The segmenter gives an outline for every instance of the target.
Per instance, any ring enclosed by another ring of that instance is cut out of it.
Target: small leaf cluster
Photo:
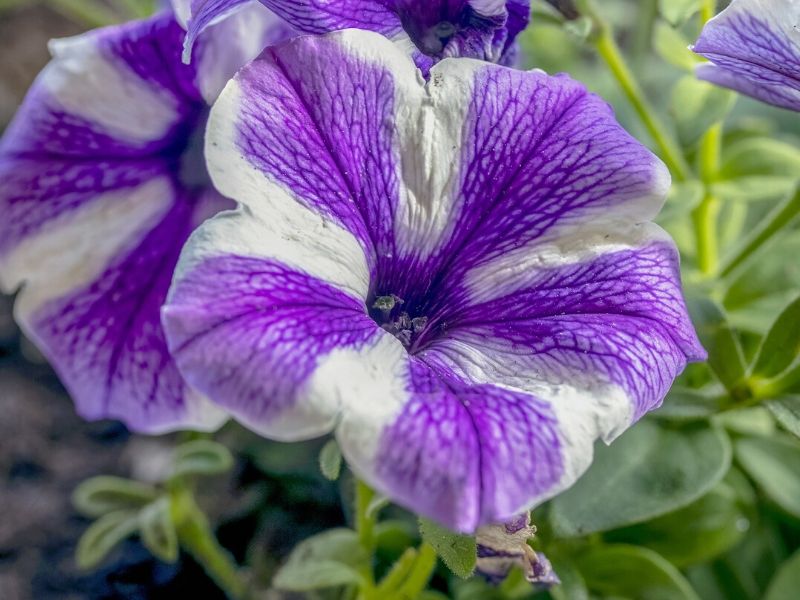
[[[158,559],[170,563],[177,561],[179,554],[179,530],[189,516],[185,510],[186,497],[195,479],[223,474],[232,468],[235,460],[228,449],[210,440],[195,440],[176,447],[170,477],[159,485],[150,484],[117,477],[98,476],[84,482],[73,492],[73,504],[79,513],[94,520],[80,539],[76,553],[78,567],[89,569],[97,566],[123,541],[136,534],[145,547]]]

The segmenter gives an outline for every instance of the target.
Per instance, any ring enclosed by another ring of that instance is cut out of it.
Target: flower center
[[[400,0],[396,7],[399,16],[403,27],[419,50],[426,55],[436,57],[441,55],[447,46],[460,29],[468,23],[471,10],[465,0],[429,0],[429,4],[422,10],[418,1]]]
[[[207,170],[204,152],[204,141],[206,128],[210,112],[207,107],[198,112],[190,127],[188,135],[180,151],[180,157],[179,178],[181,182],[187,189],[208,188],[212,186],[211,180]]]
[[[400,340],[406,348],[411,348],[424,331],[428,323],[428,318],[424,316],[415,316],[404,308],[404,301],[396,295],[377,296],[370,310],[370,317],[386,331],[390,333]]]

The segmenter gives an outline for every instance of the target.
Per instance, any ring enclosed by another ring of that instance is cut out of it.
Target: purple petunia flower
[[[697,75],[702,79],[777,106],[800,112],[800,0],[734,0],[728,8],[707,23],[693,50],[710,60],[712,64],[702,64],[697,69]]]
[[[528,24],[530,12],[530,0],[258,0],[299,32],[317,34],[350,28],[356,28],[378,32],[398,42],[409,49],[419,67],[426,73],[435,62],[446,57],[467,57],[508,64],[514,58],[514,39]],[[197,36],[206,27],[223,19],[243,6],[252,4],[255,0],[180,0],[189,7],[185,11],[192,15],[189,25],[186,48],[188,52]]]
[[[167,351],[159,315],[182,244],[196,225],[228,204],[210,186],[202,154],[202,137],[209,106],[238,67],[258,54],[267,42],[279,40],[286,27],[261,9],[244,12],[209,30],[196,45],[194,64],[185,67],[180,60],[184,31],[169,11],[147,19],[52,43],[53,60],[40,75],[0,145],[0,283],[7,293],[22,288],[16,307],[17,318],[27,334],[48,357],[75,400],[79,412],[88,419],[119,418],[136,431],[157,432],[178,428],[217,428],[225,417],[221,411],[187,388]]]
[[[481,524],[502,522],[571,485],[590,463],[595,439],[611,440],[659,402],[687,361],[705,358],[688,317],[680,289],[678,255],[670,238],[652,222],[671,183],[665,166],[617,124],[608,105],[568,77],[520,71],[468,59],[449,59],[436,64],[426,82],[404,52],[373,32],[350,30],[319,37],[303,37],[267,51],[237,74],[212,110],[206,148],[210,173],[219,191],[242,205],[201,225],[183,252],[163,318],[171,350],[187,380],[242,423],[265,436],[282,440],[309,438],[335,430],[345,456],[357,474],[392,499],[457,531],[472,531]]]

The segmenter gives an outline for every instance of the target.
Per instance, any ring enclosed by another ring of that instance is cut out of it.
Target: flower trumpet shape
[[[447,57],[467,57],[494,62],[510,62],[515,54],[514,39],[528,24],[531,0],[258,0],[300,33],[319,34],[349,28],[356,28],[378,32],[398,42],[410,51],[419,67],[425,72],[438,60]],[[189,21],[186,51],[190,51],[194,40],[204,28],[223,19],[243,6],[250,5],[256,0],[180,0]]]
[[[411,59],[387,39],[372,32],[349,30],[318,37],[302,37],[264,52],[231,81],[212,110],[207,140],[209,171],[219,191],[241,204],[201,225],[185,247],[163,316],[170,347],[187,380],[246,426],[271,439],[298,440],[335,431],[348,462],[360,477],[399,503],[460,532],[506,520],[569,486],[590,465],[594,439],[611,440],[660,401],[687,361],[705,358],[681,299],[677,252],[668,235],[648,221],[658,212],[670,184],[666,167],[617,124],[608,105],[568,77],[521,71],[468,59],[446,59],[435,66],[426,82]]]
[[[712,62],[697,67],[697,74],[701,79],[728,88],[770,104],[800,112],[800,0],[733,0],[729,7],[707,23],[693,50]]]
[[[159,315],[181,247],[194,227],[219,209],[230,205],[211,188],[202,154],[202,138],[209,106],[238,67],[255,56],[285,29],[282,23],[260,10],[247,11],[207,31],[194,49],[196,60],[188,67],[180,62],[183,31],[171,12],[52,43],[53,59],[39,77],[0,144],[0,283],[7,293],[22,287],[15,313],[24,330],[50,360],[76,402],[78,411],[87,419],[120,418],[132,429],[153,433],[179,428],[213,429],[223,422],[224,413],[187,388],[167,350]]]

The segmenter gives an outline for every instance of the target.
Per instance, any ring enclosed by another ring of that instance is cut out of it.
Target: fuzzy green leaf
[[[342,461],[342,455],[338,443],[335,439],[331,439],[325,444],[320,452],[319,459],[320,469],[324,477],[331,481],[336,481],[339,477],[341,471]]]
[[[76,553],[76,563],[80,569],[90,569],[100,564],[114,548],[137,531],[138,527],[138,511],[120,510],[106,514],[89,526],[78,542]]]
[[[659,0],[659,10],[661,15],[670,23],[677,26],[683,24],[691,17],[700,10],[700,0]]]
[[[140,535],[142,542],[154,556],[165,562],[172,563],[178,559],[179,551],[178,538],[175,525],[172,518],[169,498],[163,497],[143,508],[139,516],[139,523]]]
[[[420,518],[419,523],[420,532],[423,540],[427,542],[436,550],[437,554],[451,571],[459,577],[464,578],[471,576],[474,571],[477,559],[477,544],[474,536],[460,534],[452,532],[447,529],[428,519]]]
[[[800,550],[789,558],[780,568],[769,585],[764,600],[796,600],[800,587]]]
[[[708,363],[723,385],[729,390],[734,388],[744,380],[746,374],[747,366],[739,337],[731,326],[727,317],[721,307],[709,298],[701,297],[691,297],[687,302],[691,315],[701,341],[709,355]]]
[[[800,356],[800,297],[798,297],[777,317],[760,347],[758,356],[753,368],[753,375],[768,378],[777,376],[792,365]]]
[[[156,499],[157,495],[156,489],[149,485],[134,481],[117,477],[107,476],[97,476],[82,482],[74,491],[72,497],[73,504],[77,511],[86,516],[96,518],[114,511],[139,508]]]
[[[645,523],[614,531],[608,534],[609,541],[641,545],[657,552],[678,567],[704,562],[729,550],[741,540],[747,527],[747,519],[734,488],[723,481],[710,492],[687,507]]]
[[[782,436],[774,436],[767,438],[746,438],[738,440],[735,445],[736,456],[739,462],[762,491],[778,506],[793,517],[800,519],[800,444],[794,439]]]
[[[596,546],[576,559],[576,563],[590,590],[601,597],[608,598],[634,598],[638,600],[701,600],[691,586],[676,568],[661,556],[650,550],[634,546],[622,545]]]
[[[196,440],[181,445],[176,450],[174,469],[174,476],[213,476],[227,472],[233,467],[234,459],[230,451],[222,445],[210,440]]]
[[[358,585],[361,581],[361,576],[358,571],[358,567],[366,562],[368,557],[359,542],[356,532],[349,529],[340,528],[326,531],[303,541],[294,549],[285,565],[278,571],[273,580],[273,586],[280,590],[296,592],[306,592],[352,584]]]
[[[553,500],[551,510],[551,521],[557,533],[564,537],[580,536],[642,522],[684,507],[707,493],[725,474],[730,466],[731,450],[728,436],[719,429],[702,426],[687,427],[679,429],[662,427],[649,419],[639,423],[608,447],[598,443],[593,465],[573,487]]]
[[[798,437],[800,437],[800,396],[788,396],[769,401],[764,403],[779,423],[788,431]]]

